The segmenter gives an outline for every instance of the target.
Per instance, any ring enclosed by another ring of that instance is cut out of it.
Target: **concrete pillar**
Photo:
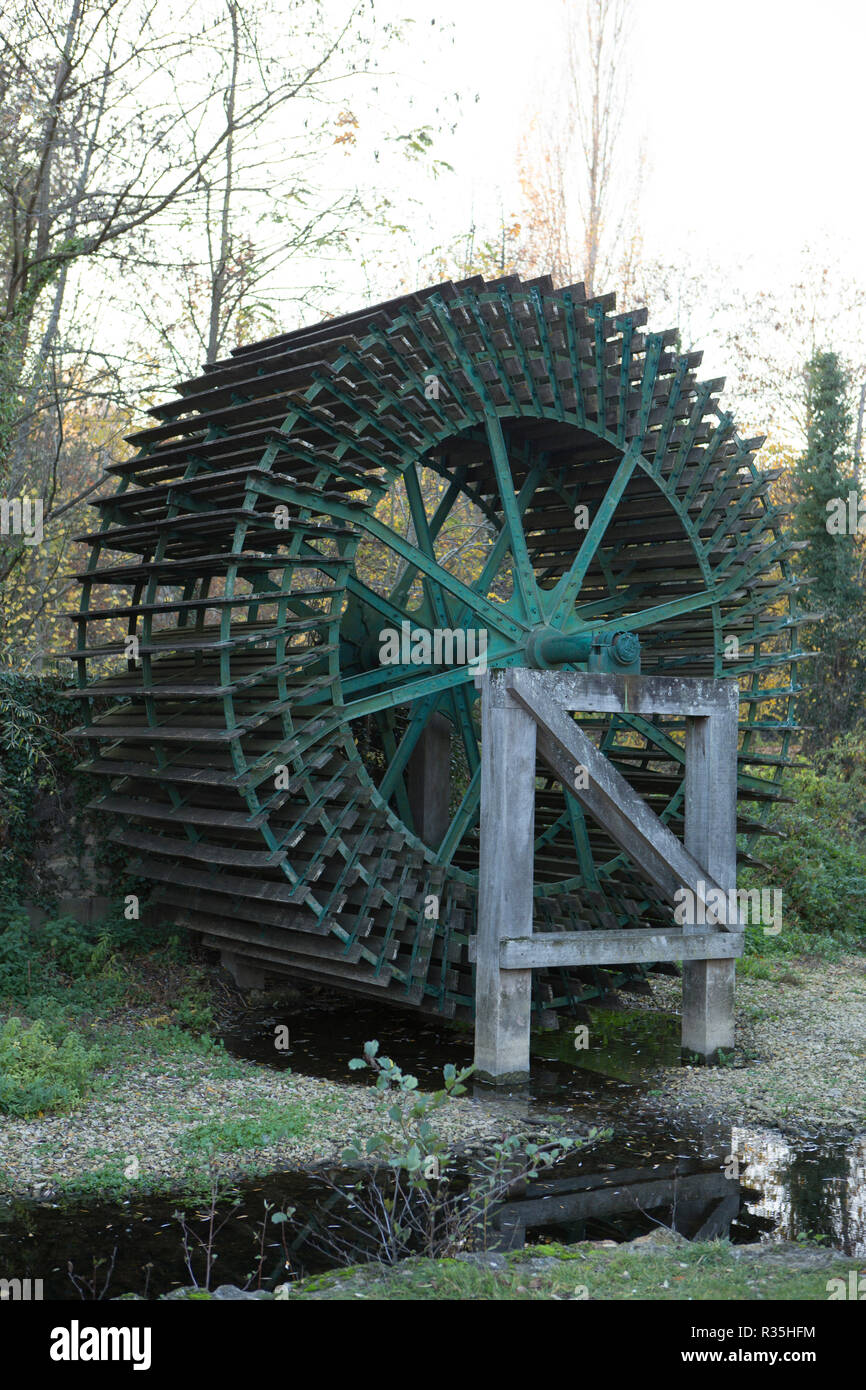
[[[695,1054],[707,1062],[718,1062],[720,1051],[728,1054],[733,1051],[734,1040],[735,961],[731,959],[683,962],[682,1036],[682,1048],[687,1060]]]
[[[685,847],[723,889],[736,888],[736,822],[738,689],[732,681],[728,709],[708,717],[691,717],[686,720]],[[734,1041],[735,959],[683,961],[682,1048],[686,1057],[696,1055],[710,1063],[718,1061],[719,1052],[732,1052]],[[703,924],[686,921],[684,932],[707,930]]]
[[[239,989],[246,990],[263,990],[265,986],[265,977],[264,972],[231,952],[222,951],[220,957],[222,966],[230,973]]]
[[[434,849],[439,847],[450,826],[450,779],[451,725],[449,720],[435,711],[428,721],[407,763],[407,786],[409,802],[416,833],[424,843]]]
[[[536,738],[535,719],[509,697],[500,671],[482,677],[482,725],[479,882],[476,974],[475,1064],[478,1076],[501,1085],[526,1080],[530,1071],[531,970],[499,970],[500,940],[532,934],[533,917],[534,823]]]

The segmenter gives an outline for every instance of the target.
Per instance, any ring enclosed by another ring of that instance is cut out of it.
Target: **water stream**
[[[866,1136],[791,1140],[774,1131],[725,1125],[711,1115],[688,1111],[663,1119],[654,1113],[648,1076],[653,1064],[673,1064],[678,1058],[677,1020],[664,1015],[628,1010],[593,1017],[593,1046],[578,1051],[572,1032],[541,1034],[535,1040],[532,1085],[500,1094],[479,1086],[472,1089],[478,1103],[502,1109],[516,1125],[542,1121],[555,1130],[557,1119],[614,1130],[611,1138],[569,1155],[553,1172],[512,1193],[495,1220],[500,1249],[540,1240],[631,1239],[661,1223],[693,1239],[724,1236],[736,1243],[820,1238],[829,1247],[854,1256],[866,1256]],[[66,1299],[126,1293],[158,1294],[192,1282],[185,1260],[179,1206],[191,1228],[206,1238],[209,1204],[188,1198],[136,1198],[125,1201],[0,1202],[0,1271],[43,1280],[45,1297]],[[272,1004],[236,1018],[222,1036],[232,1054],[305,1074],[368,1086],[369,1072],[348,1072],[347,1063],[371,1037],[426,1088],[440,1084],[443,1064],[469,1065],[472,1034],[407,1012],[380,1010],[373,1004],[324,997],[303,1005]],[[333,1195],[320,1174],[286,1172],[242,1183],[230,1203],[220,1205],[213,1283],[274,1283],[287,1277],[285,1242],[288,1249],[288,1276],[324,1270],[335,1262],[304,1225]],[[274,1208],[295,1207],[294,1225],[265,1224],[264,1246],[260,1243],[266,1200]],[[319,1224],[340,1227],[339,1202]],[[193,1238],[193,1267],[200,1282],[204,1263]]]

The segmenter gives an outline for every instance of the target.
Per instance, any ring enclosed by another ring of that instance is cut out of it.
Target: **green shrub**
[[[785,839],[767,838],[760,841],[759,855],[770,867],[770,884],[782,889],[783,938],[788,938],[791,932],[818,933],[848,942],[866,944],[866,726],[842,735],[830,748],[813,759],[811,765],[787,774],[783,788],[792,801],[778,806],[771,824],[783,832]],[[750,870],[740,876],[741,887],[768,886],[766,871]]]
[[[99,1048],[87,1046],[79,1032],[67,1032],[59,1044],[54,1041],[47,1026],[39,1019],[27,1028],[19,1017],[12,1017],[0,1031],[0,1112],[23,1118],[33,1117],[41,1112],[69,1110],[80,1102],[88,1092],[99,1057]]]
[[[32,983],[33,954],[30,936],[30,925],[26,914],[19,909],[9,908],[0,903],[0,997],[19,997],[28,992]]]
[[[11,884],[18,880],[32,848],[31,819],[36,792],[57,789],[59,776],[70,773],[76,759],[75,749],[65,732],[78,717],[71,702],[63,697],[65,682],[49,677],[31,677],[0,666],[0,876]]]

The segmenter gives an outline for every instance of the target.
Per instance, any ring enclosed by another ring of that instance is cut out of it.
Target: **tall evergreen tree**
[[[861,540],[847,524],[840,527],[830,524],[857,485],[851,445],[852,419],[849,376],[836,352],[816,351],[805,369],[806,447],[794,468],[793,489],[796,501],[793,528],[798,539],[807,542],[798,559],[799,571],[808,581],[803,593],[809,612],[821,615],[820,621],[809,625],[803,634],[808,647],[821,651],[813,664],[807,690],[799,703],[801,722],[810,726],[803,745],[811,750],[823,746],[863,717],[866,680],[864,637],[866,605],[859,567]]]

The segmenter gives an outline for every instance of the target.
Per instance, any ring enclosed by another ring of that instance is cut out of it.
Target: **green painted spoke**
[[[429,523],[429,533],[432,540],[436,539],[462,490],[467,471],[464,465],[459,470],[442,497],[432,518]],[[400,604],[404,603],[418,572],[412,565],[407,565],[398,579],[390,596],[392,602]]]
[[[534,843],[534,850],[536,853],[546,845],[552,843],[560,834],[567,825],[567,817],[565,812],[562,812],[542,833],[536,836]],[[552,783],[548,782],[548,788]]]
[[[358,522],[371,534],[401,555],[427,576],[437,581],[441,587],[463,602],[464,606],[503,635],[512,638],[519,638],[524,629],[504,613],[496,604],[489,601],[444,569],[434,560],[425,555],[419,547],[410,543],[375,518],[366,516]]]
[[[498,534],[489,554],[477,584],[482,591],[488,590],[501,567],[506,551],[509,547],[509,534],[504,526]],[[517,508],[522,518],[544,474],[544,468],[538,464],[528,475],[517,497]],[[458,620],[461,626],[468,620],[469,612],[465,609]]]
[[[439,863],[444,866],[450,863],[458,847],[477,815],[480,802],[481,782],[481,769],[479,764],[475,771],[447,832],[439,848],[437,856]]]
[[[621,619],[613,619],[598,625],[599,632],[618,630],[625,625],[630,632],[641,629],[719,602],[727,596],[724,585],[714,590],[705,590],[698,593],[651,607],[633,615],[629,615],[625,622]]]
[[[554,589],[549,610],[549,620],[552,626],[559,627],[572,612],[581,586],[594,556],[602,540],[640,456],[640,450],[638,444],[633,444],[624,455],[585,535],[571,567]]]
[[[487,437],[503,511],[504,526],[512,556],[515,585],[527,620],[531,625],[541,622],[541,612],[533,567],[529,557],[522,521],[522,515],[515,492],[514,482],[504,435],[498,415],[492,410],[487,410],[485,416]]]
[[[384,598],[358,578],[355,573],[348,577],[346,588],[353,594],[390,621],[398,629],[403,620],[413,621],[409,612],[390,599]],[[316,553],[314,549],[305,542],[301,547],[301,555],[313,557]]]
[[[666,734],[663,729],[636,715],[620,714],[618,717],[621,723],[640,733],[675,760],[685,764],[685,749]]]
[[[342,688],[344,696],[356,695],[359,691],[381,689],[388,689],[396,687],[409,690],[418,678],[426,677],[441,669],[430,665],[412,664],[384,664],[342,679]],[[467,679],[474,673],[473,667],[455,666],[447,669],[454,671],[468,672]],[[411,694],[407,694],[407,701],[414,698]]]
[[[392,765],[397,755],[397,744],[394,731],[394,720],[392,710],[387,710],[377,717],[386,757]],[[398,778],[394,787],[398,813],[407,825],[414,828],[412,813],[406,788],[402,778]]]
[[[403,475],[417,540],[426,555],[435,557],[431,528],[428,523],[422,494],[415,468],[412,464]],[[451,706],[455,722],[460,728],[465,750],[470,766],[474,771],[479,761],[477,743],[472,724],[468,693],[464,686],[458,691],[449,693],[448,699]],[[451,626],[449,613],[441,586],[428,579],[425,586],[437,626],[444,629]]]
[[[566,788],[566,813],[574,844],[582,877],[588,886],[598,887],[599,881],[590,843],[584,814],[579,800]]]
[[[441,693],[422,699],[411,716],[409,724],[379,786],[380,794],[387,800],[397,787],[407,764],[427,723],[443,697]]]
[[[435,551],[415,465],[411,464],[406,470],[403,477],[417,542],[427,557],[435,562]],[[442,587],[437,581],[428,578],[423,581],[436,621],[435,625],[443,629],[450,626],[449,615]]]
[[[462,666],[450,668],[443,672],[408,681],[401,679],[393,688],[362,698],[347,702],[340,711],[346,719],[352,720],[377,711],[406,704],[429,694],[437,693],[469,681],[474,677],[473,667]]]
[[[478,740],[472,715],[472,700],[468,687],[464,685],[449,693],[449,703],[451,704],[455,722],[459,728],[470,771],[474,772],[480,760]]]
[[[370,608],[389,620],[392,626],[399,629],[400,625],[403,621],[413,622],[412,617],[408,611],[395,605],[380,595],[361,580],[351,575],[347,582],[347,590]]]

